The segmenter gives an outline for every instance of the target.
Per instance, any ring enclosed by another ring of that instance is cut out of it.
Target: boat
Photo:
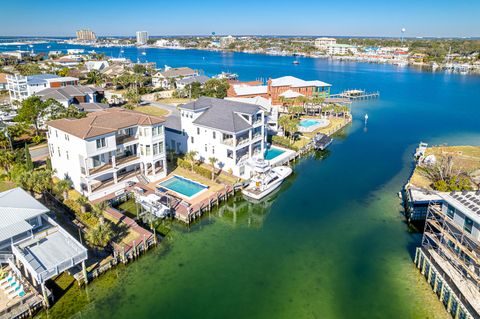
[[[332,143],[333,139],[327,135],[326,135],[322,133],[317,133],[313,138],[312,140],[314,148],[317,150],[321,150],[322,151],[324,150]]]
[[[293,63],[295,65],[297,65],[301,63],[297,60],[294,60]]]
[[[145,56],[146,55],[148,54],[145,52],[140,53]]]
[[[236,80],[238,79],[238,74],[234,73],[225,72],[221,72],[221,73],[214,76],[213,78],[219,79]]]
[[[292,168],[285,166],[280,166],[272,168],[265,160],[258,158],[253,160],[250,164],[253,168],[255,175],[251,179],[247,187],[242,190],[242,193],[247,199],[260,200],[264,198],[278,188],[287,177],[292,174]]]

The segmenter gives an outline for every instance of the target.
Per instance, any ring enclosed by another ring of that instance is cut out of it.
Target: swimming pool
[[[316,125],[320,124],[321,123],[317,120],[311,119],[305,119],[300,121],[299,125],[306,128]]]
[[[312,132],[320,128],[327,127],[330,123],[331,122],[327,119],[312,119],[310,118],[301,120],[298,126],[298,128],[300,132]]]
[[[165,181],[158,184],[159,187],[167,189],[182,195],[191,198],[209,187],[204,185],[180,176],[175,175]]]
[[[285,150],[281,149],[272,146],[268,148],[267,148],[264,155],[264,159],[267,160],[271,160],[279,156],[284,153],[285,153]]]

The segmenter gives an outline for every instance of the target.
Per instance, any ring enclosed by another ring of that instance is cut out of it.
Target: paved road
[[[154,101],[146,100],[144,101],[149,103],[149,105],[160,108],[167,110],[171,113],[170,114],[178,112],[176,106],[160,103]]]
[[[39,147],[33,148],[35,149],[30,148],[30,154],[33,161],[36,161],[46,159],[48,155],[48,145],[46,144]]]

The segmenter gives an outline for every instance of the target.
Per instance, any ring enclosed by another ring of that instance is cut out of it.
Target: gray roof
[[[201,84],[203,84],[210,79],[208,76],[200,75],[196,76],[192,76],[180,79],[176,82],[178,83],[186,85],[191,84],[197,82]]]
[[[100,91],[104,91],[103,89],[99,88],[92,87],[80,85],[76,86],[70,86],[72,85],[59,88],[48,88],[40,91],[36,93],[36,95],[48,100],[50,98],[57,100],[63,100],[67,101],[76,96],[84,96],[88,94],[93,93]]]
[[[178,110],[174,110],[176,111],[172,111],[170,115],[167,118],[166,116],[165,124],[164,124],[166,129],[174,130],[180,132],[182,131],[181,118],[179,113]]]
[[[252,127],[240,114],[254,115],[261,110],[259,106],[252,104],[207,97],[201,97],[197,100],[180,106],[180,109],[190,110],[192,111],[205,110],[193,123],[198,125],[212,128],[227,132],[235,133],[243,131]]]
[[[94,102],[96,103],[79,103],[77,106],[77,107],[80,111],[89,112],[94,112],[103,110],[109,108],[109,105],[105,103],[98,103]]]
[[[32,218],[43,214],[49,211],[46,207],[39,202],[21,188],[14,188],[0,193],[0,241],[24,232],[30,229],[25,221]]]

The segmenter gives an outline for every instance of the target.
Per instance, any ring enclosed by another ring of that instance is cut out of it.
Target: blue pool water
[[[267,160],[271,160],[277,157],[285,152],[284,150],[277,148],[273,147],[269,147],[265,152],[264,159]]]
[[[304,119],[306,120],[301,120],[299,124],[300,126],[305,127],[307,128],[312,126],[317,125],[321,122],[320,121],[311,119]]]
[[[203,185],[181,177],[179,176],[173,176],[173,177],[159,184],[159,186],[170,190],[178,193],[187,197],[191,197],[195,195],[203,190],[209,188]]]

